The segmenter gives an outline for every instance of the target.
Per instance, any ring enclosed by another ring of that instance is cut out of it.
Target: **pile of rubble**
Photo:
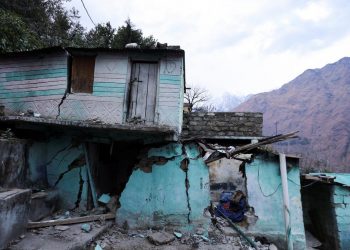
[[[104,249],[108,250],[117,249],[193,249],[218,249],[227,250],[231,249],[238,250],[251,250],[255,249],[264,250],[274,250],[278,249],[275,245],[259,241],[261,238],[253,238],[257,248],[254,248],[243,238],[237,235],[233,236],[226,235],[219,229],[211,225],[206,235],[206,231],[200,228],[194,233],[183,233],[179,231],[160,230],[137,230],[133,231],[120,228],[116,226],[111,227],[107,232],[102,235],[90,245],[90,249],[99,250]]]

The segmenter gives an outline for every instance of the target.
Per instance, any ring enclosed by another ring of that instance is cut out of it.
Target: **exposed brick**
[[[215,137],[220,136],[262,136],[262,123],[263,121],[261,113],[226,112],[208,113],[198,112],[194,112],[196,113],[184,114],[183,132],[183,136],[202,136],[206,137],[215,136]]]

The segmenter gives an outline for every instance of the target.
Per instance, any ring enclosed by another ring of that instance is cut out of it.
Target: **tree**
[[[124,48],[126,44],[131,43],[137,43],[142,48],[149,48],[154,47],[157,41],[157,40],[152,37],[154,36],[143,37],[143,32],[139,29],[135,29],[135,26],[131,21],[129,17],[125,22],[125,26],[120,26],[117,31],[116,35],[114,37],[112,45],[113,48],[118,48],[120,49]]]
[[[1,0],[0,3],[2,32],[1,33],[1,40],[3,44],[12,44],[13,40],[26,41],[25,46],[19,46],[15,44],[11,47],[6,46],[6,51],[14,51],[63,45],[61,46],[78,46],[83,44],[83,40],[84,28],[80,25],[79,20],[78,11],[74,9],[68,10],[64,9],[63,4],[63,0]],[[19,33],[14,36],[14,31]],[[12,20],[14,23],[10,24],[10,20]]]
[[[142,29],[136,29],[134,25],[129,18],[125,21],[125,25],[120,27],[116,30],[108,21],[106,24],[99,24],[88,32],[85,29],[79,22],[80,17],[78,11],[75,9],[66,10],[63,5],[64,2],[70,0],[0,0],[0,52],[9,52],[36,49],[55,46],[90,47],[124,48],[127,43],[135,43],[139,44],[141,48],[149,48],[154,47],[157,41],[153,36],[143,37]]]
[[[105,23],[107,24],[99,24],[93,29],[92,29],[87,33],[86,38],[86,46],[89,47],[99,47],[110,48],[112,47],[112,43],[115,35],[115,29],[111,26],[110,22]]]
[[[189,103],[189,110],[190,112],[195,111],[210,111],[207,109],[213,109],[213,105],[207,103],[210,99],[210,94],[209,96],[208,90],[198,86],[192,86],[186,90],[186,92],[184,96],[185,102]]]
[[[0,42],[0,53],[7,52],[19,51],[38,48],[42,45],[41,44],[37,37],[33,35],[28,26],[24,23],[20,17],[13,13],[4,11],[0,9],[0,35],[1,33]]]

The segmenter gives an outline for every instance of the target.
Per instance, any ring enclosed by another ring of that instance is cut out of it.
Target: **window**
[[[74,93],[92,93],[93,91],[94,72],[95,64],[95,56],[73,56],[72,60],[71,77],[71,92]]]

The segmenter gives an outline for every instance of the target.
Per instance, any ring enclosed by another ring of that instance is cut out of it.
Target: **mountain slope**
[[[258,111],[264,113],[264,135],[276,134],[276,126],[278,133],[284,133],[298,130],[301,138],[282,145],[283,149],[295,153],[303,153],[304,159],[303,165],[307,167],[312,167],[311,159],[316,160],[322,160],[324,165],[328,165],[329,169],[335,171],[343,171],[350,170],[350,58],[346,57],[333,64],[329,64],[320,69],[307,70],[292,81],[282,86],[280,89],[255,95],[248,100],[237,107],[233,111]]]

